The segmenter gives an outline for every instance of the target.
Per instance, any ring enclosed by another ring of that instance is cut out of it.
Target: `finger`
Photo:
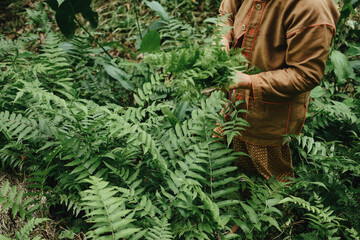
[[[230,84],[228,88],[229,90],[230,91],[231,91],[237,88],[237,86],[233,84]]]
[[[206,88],[201,91],[201,93],[206,93],[204,94],[210,93],[216,90],[216,88],[210,87],[208,88]]]

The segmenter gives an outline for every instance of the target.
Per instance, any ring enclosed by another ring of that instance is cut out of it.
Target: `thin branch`
[[[101,42],[96,41],[98,40],[94,38],[91,34],[80,22],[76,17],[75,20],[80,27],[88,34],[90,38],[94,40],[98,46],[102,49],[104,53],[110,57],[112,60],[113,58],[108,52],[100,43]]]
[[[133,4],[136,17],[138,31],[139,31],[140,38],[143,39],[143,38],[139,22],[138,14],[137,11],[136,4],[135,0],[132,0]]]

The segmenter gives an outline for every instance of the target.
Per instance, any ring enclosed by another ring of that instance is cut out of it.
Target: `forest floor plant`
[[[360,163],[358,159],[360,150],[359,65],[358,25],[349,25],[359,1],[343,4],[339,34],[332,49],[324,81],[313,92],[303,136],[287,136],[296,139],[292,143],[296,176],[291,185],[247,177],[231,164],[240,153],[232,152],[231,139],[248,123],[238,117],[237,102],[226,99],[221,91],[215,91],[209,96],[200,93],[202,89],[209,86],[217,88],[230,80],[234,70],[247,71],[246,61],[238,51],[228,54],[222,50],[218,40],[221,32],[215,31],[217,19],[207,19],[202,25],[196,19],[186,20],[192,14],[178,9],[194,7],[194,1],[176,1],[162,5],[154,1],[142,1],[137,8],[131,3],[96,3],[100,18],[99,32],[87,29],[85,18],[96,24],[90,1],[67,0],[63,1],[49,1],[58,14],[64,14],[75,21],[67,31],[68,36],[75,35],[71,40],[64,40],[49,22],[50,10],[39,7],[26,11],[30,31],[11,39],[5,35],[0,35],[0,103],[0,159],[3,171],[16,172],[29,183],[25,191],[4,182],[1,188],[0,206],[3,214],[15,221],[22,219],[28,223],[25,228],[0,233],[0,239],[25,239],[29,236],[50,239],[272,239],[359,239]],[[58,223],[57,237],[41,231],[46,223],[54,221]],[[226,138],[215,137],[213,130],[219,123],[224,127]],[[215,1],[206,0],[198,3],[199,8],[212,10]],[[219,112],[225,105],[231,113],[229,122]],[[226,234],[235,223],[241,228],[236,234]],[[70,4],[72,11],[65,13],[61,4]],[[134,62],[118,56],[134,59],[139,52],[143,55]],[[241,194],[244,189],[250,189],[251,197]],[[34,217],[29,205],[37,207]],[[37,230],[31,233],[36,224]],[[26,199],[32,199],[31,205]]]

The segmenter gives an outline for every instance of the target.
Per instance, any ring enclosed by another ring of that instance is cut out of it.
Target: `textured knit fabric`
[[[247,156],[241,156],[233,163],[238,167],[240,171],[248,175],[248,176],[255,175],[260,175],[268,180],[272,177],[275,177],[278,181],[285,182],[289,180],[287,178],[294,178],[294,173],[292,169],[292,161],[290,149],[288,145],[278,146],[263,146],[255,145],[243,142],[240,138],[236,137],[233,140],[233,147],[236,152],[243,152],[249,155]]]

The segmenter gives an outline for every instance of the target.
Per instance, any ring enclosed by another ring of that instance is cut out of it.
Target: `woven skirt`
[[[291,152],[288,144],[281,146],[263,146],[250,144],[243,141],[237,137],[234,137],[233,142],[234,151],[246,153],[249,156],[241,156],[233,163],[238,167],[240,171],[248,175],[260,175],[264,177],[268,180],[273,176],[279,181],[284,182],[288,181],[287,177],[288,178],[294,178],[294,173],[292,167],[292,161]]]

